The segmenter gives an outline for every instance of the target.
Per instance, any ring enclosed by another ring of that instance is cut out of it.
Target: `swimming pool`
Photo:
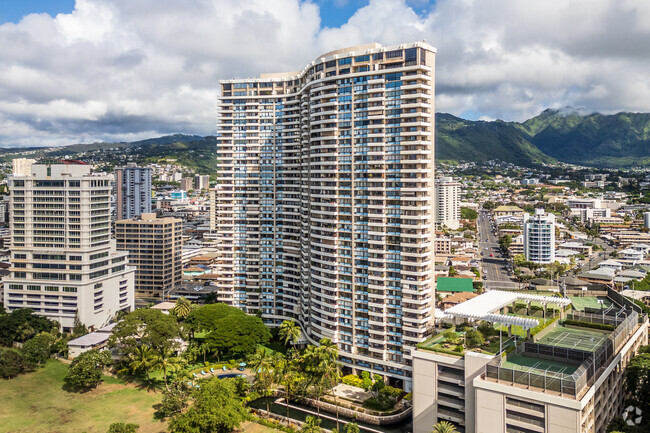
[[[221,374],[217,376],[217,377],[221,379],[228,378],[242,377],[246,377],[246,375],[245,374],[229,373],[227,374]]]

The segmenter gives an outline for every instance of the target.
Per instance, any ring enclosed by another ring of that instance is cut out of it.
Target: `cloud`
[[[458,115],[469,113],[474,117],[524,120],[548,107],[583,106],[587,112],[650,111],[650,80],[647,75],[650,64],[650,3],[628,0],[502,1],[440,0],[431,5],[421,0],[372,0],[338,28],[322,27],[318,5],[309,1],[289,0],[185,0],[112,0],[77,0],[74,12],[53,17],[46,14],[29,14],[20,22],[0,25],[0,140],[0,145],[52,145],[101,140],[127,140],[173,132],[215,134],[218,79],[257,76],[261,73],[298,70],[323,53],[337,48],[375,41],[392,44],[424,39],[438,48],[436,74],[436,109]]]

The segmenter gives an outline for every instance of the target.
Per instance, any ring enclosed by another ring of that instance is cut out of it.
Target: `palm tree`
[[[188,316],[192,309],[192,304],[188,299],[184,297],[179,297],[176,301],[175,305],[172,310],[178,319],[183,320]]]
[[[312,416],[307,416],[305,421],[300,431],[302,433],[321,433],[322,429],[320,428],[321,420],[316,418]]]
[[[210,347],[208,343],[206,342],[204,342],[200,344],[197,349],[198,353],[203,355],[204,360],[204,364],[206,361],[206,353],[209,351]]]
[[[301,330],[298,324],[293,320],[289,321],[285,319],[280,326],[278,331],[278,335],[283,343],[286,345],[291,344],[295,351],[295,345],[297,340],[299,340],[302,334]]]
[[[174,354],[170,348],[164,348],[157,352],[152,361],[152,368],[159,369],[163,371],[164,380],[166,389],[169,390],[167,376],[167,371],[175,372],[181,369],[183,365],[184,361],[179,357],[171,356]]]
[[[292,390],[295,389],[295,385],[299,378],[296,368],[296,357],[291,355],[284,356],[278,353],[275,364],[276,366],[276,378],[279,383],[283,384],[285,391],[286,417],[289,418],[289,402],[292,394]]]
[[[332,361],[336,360],[338,356],[338,347],[328,338],[322,338],[319,342],[318,350],[322,352],[325,359]]]
[[[305,369],[310,378],[310,382],[316,392],[317,401],[319,401],[324,390],[331,389],[338,381],[339,373],[337,372],[338,368],[336,362],[338,354],[338,348],[330,339],[324,338],[320,340],[320,346],[316,347],[312,346],[308,346],[304,353]],[[320,404],[317,408],[318,415],[320,418]]]
[[[322,367],[322,375],[319,380],[322,384],[322,388],[325,392],[329,391],[339,383],[341,376],[340,365],[334,360],[327,360]],[[338,402],[334,394],[334,400],[336,408],[337,430],[339,429],[339,419]]]
[[[129,355],[130,362],[129,363],[129,367],[133,373],[139,371],[143,371],[146,373],[147,379],[150,383],[151,379],[149,373],[152,367],[154,356],[154,352],[149,346],[145,345],[140,345],[132,352]]]
[[[252,356],[249,363],[252,370],[255,374],[255,384],[260,390],[262,395],[266,397],[273,382],[273,376],[274,358],[264,347],[258,347],[257,351]],[[268,397],[266,398],[267,414],[267,417],[270,412],[270,405]]]
[[[435,425],[433,430],[432,433],[458,433],[458,431],[454,425],[446,421],[440,421]]]

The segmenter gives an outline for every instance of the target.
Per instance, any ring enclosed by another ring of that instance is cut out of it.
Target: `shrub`
[[[611,331],[615,330],[615,326],[608,324],[593,323],[589,322],[567,319],[564,321],[564,325],[576,326],[581,327]]]
[[[455,347],[453,351],[458,353],[462,353],[463,351],[463,346],[461,345],[459,345]]]
[[[515,308],[520,309],[527,308],[527,304],[525,303],[515,303]]]
[[[367,399],[363,402],[363,406],[370,409],[380,411],[386,411],[392,409],[396,403],[396,399],[384,394],[380,394],[375,397],[371,397]]]
[[[110,425],[107,433],[136,433],[139,428],[138,424],[127,423],[129,424],[121,423],[114,423]]]
[[[342,377],[342,382],[345,384],[356,387],[363,388],[363,380],[356,375],[351,374]]]
[[[472,348],[477,347],[481,345],[485,342],[485,338],[481,332],[477,330],[471,330],[467,332],[466,331],[465,337],[467,345]]]
[[[409,393],[405,395],[403,399],[409,401],[413,400],[412,399],[412,393]]]
[[[535,305],[531,305],[530,310],[533,311],[541,311],[543,308],[540,306]]]
[[[403,390],[395,387],[389,386],[385,386],[380,392],[387,395],[392,397],[397,398],[403,393]]]

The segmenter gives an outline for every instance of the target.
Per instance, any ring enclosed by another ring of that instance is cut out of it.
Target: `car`
[[[494,257],[494,255],[492,253],[488,256],[490,257]]]
[[[487,275],[484,274],[482,277],[483,280],[487,280]]]

